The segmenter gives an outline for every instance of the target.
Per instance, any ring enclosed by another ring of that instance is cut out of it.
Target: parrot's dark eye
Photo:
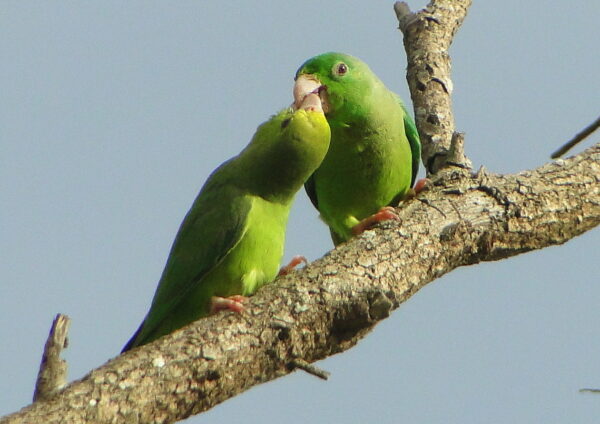
[[[346,64],[342,62],[335,65],[333,70],[335,75],[340,76],[341,76],[347,73],[348,69],[347,65]]]

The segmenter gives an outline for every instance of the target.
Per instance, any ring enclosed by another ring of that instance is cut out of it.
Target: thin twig
[[[586,127],[569,141],[551,155],[551,158],[554,159],[558,158],[563,155],[567,152],[573,147],[591,134],[600,127],[600,115],[595,121]]]
[[[68,344],[67,336],[70,323],[70,319],[67,315],[57,314],[52,324],[48,338],[45,345],[36,384],[33,400],[35,401],[48,399],[55,395],[66,384],[67,368],[67,362],[59,357],[62,351]]]
[[[578,391],[581,393],[585,393],[583,392],[592,393],[600,393],[600,389],[584,388],[583,388]]]
[[[319,368],[303,360],[299,359],[294,359],[296,360],[291,361],[291,365],[295,368],[301,369],[306,372],[312,375],[327,381],[330,375],[330,372]]]

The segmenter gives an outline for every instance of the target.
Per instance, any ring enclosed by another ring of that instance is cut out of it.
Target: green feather
[[[400,98],[386,87],[365,63],[354,57],[339,53],[326,53],[309,59],[296,72],[296,80],[302,75],[315,80],[323,86],[327,103],[326,117],[331,129],[331,146],[323,162],[304,185],[312,202],[320,212],[322,219],[328,224],[335,245],[347,240],[352,236],[352,228],[363,219],[377,212],[381,207],[396,204],[403,198],[414,183],[418,169],[421,147],[416,127]]]
[[[149,312],[138,330],[122,351],[148,343],[209,314],[212,296],[251,295],[262,285],[276,278],[284,248],[285,229],[290,209],[295,195],[307,178],[322,161],[328,148],[330,137],[329,127],[322,113],[313,111],[285,109],[260,126],[248,146],[237,156],[224,163],[210,175],[181,225],[172,247]]]

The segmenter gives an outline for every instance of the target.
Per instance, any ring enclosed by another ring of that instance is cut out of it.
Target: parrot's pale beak
[[[326,87],[319,82],[315,77],[311,75],[304,74],[297,77],[293,89],[294,102],[292,106],[295,110],[304,109],[318,110],[326,113],[328,110],[328,105],[326,97]]]
[[[311,92],[305,96],[300,105],[295,109],[300,109],[314,111],[324,113],[323,109],[323,105],[319,96],[317,93]],[[294,103],[295,108],[296,103]]]

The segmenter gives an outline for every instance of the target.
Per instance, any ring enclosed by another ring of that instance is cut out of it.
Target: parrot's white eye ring
[[[333,66],[333,74],[337,76],[341,76],[345,75],[348,71],[348,67],[345,63],[341,62],[338,63]]]

